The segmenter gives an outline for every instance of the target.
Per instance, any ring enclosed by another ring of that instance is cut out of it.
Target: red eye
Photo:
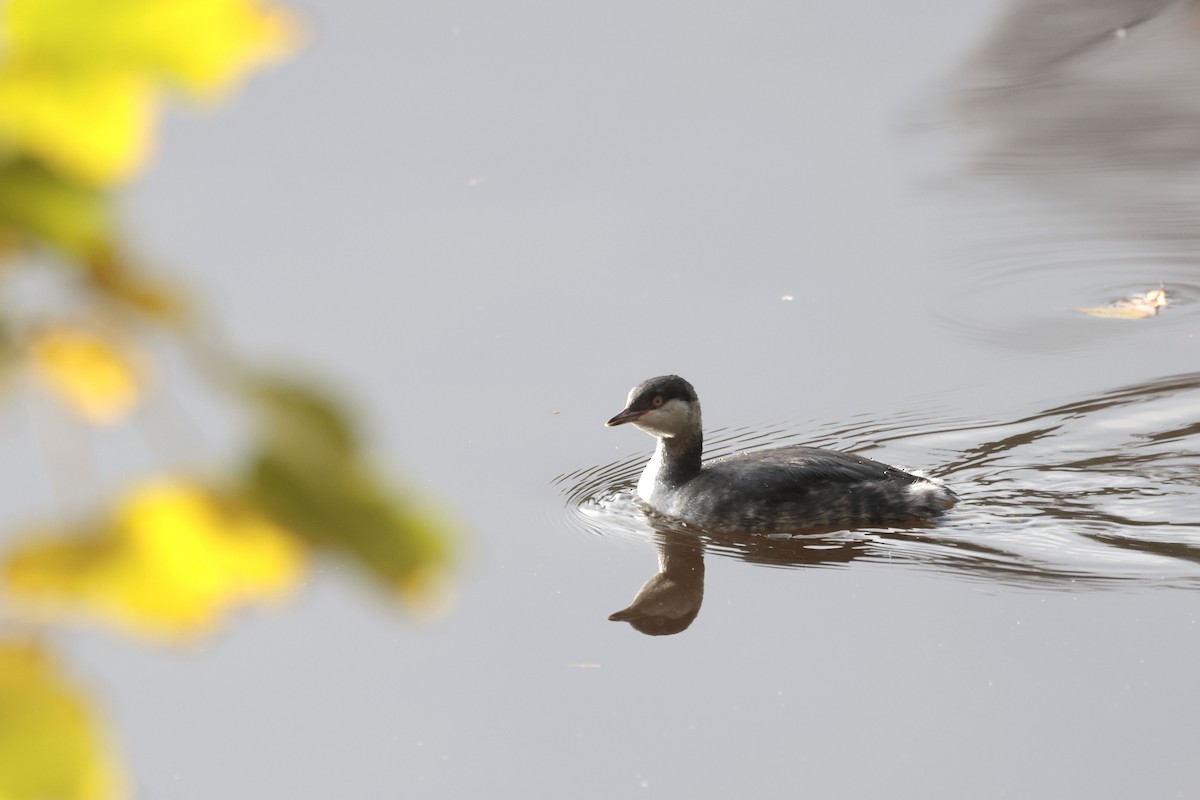
[[[662,396],[655,396],[650,404],[654,407],[657,408],[662,406],[664,401]]]

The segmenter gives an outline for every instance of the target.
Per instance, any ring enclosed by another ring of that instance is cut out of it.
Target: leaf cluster
[[[201,473],[170,458],[152,474],[135,478],[98,512],[70,521],[49,513],[51,521],[4,540],[0,568],[5,600],[0,622],[8,633],[0,637],[0,797],[4,800],[103,800],[123,793],[121,776],[85,695],[63,677],[37,633],[52,625],[81,620],[168,644],[214,633],[242,606],[280,603],[300,588],[314,559],[335,558],[351,562],[388,596],[415,603],[429,597],[453,565],[452,526],[430,505],[381,471],[346,404],[316,383],[257,370],[211,336],[188,292],[149,268],[127,243],[116,220],[112,191],[135,177],[151,156],[158,112],[165,99],[180,96],[209,100],[230,91],[252,69],[286,53],[295,42],[295,22],[287,13],[252,0],[5,0],[0,6],[0,395],[28,382],[43,402],[63,407],[87,428],[136,428],[142,408],[155,402],[159,345],[165,341],[185,356],[184,368],[250,422],[248,442],[221,470]],[[38,271],[52,274],[64,302],[52,314],[7,303],[6,284]]]

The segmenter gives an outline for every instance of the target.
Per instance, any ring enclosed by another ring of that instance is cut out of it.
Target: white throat
[[[637,486],[637,493],[640,498],[651,506],[655,506],[654,497],[655,490],[658,484],[658,477],[662,468],[664,444],[659,440],[652,456],[639,478]]]

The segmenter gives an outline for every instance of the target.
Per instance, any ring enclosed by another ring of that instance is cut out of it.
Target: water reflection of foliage
[[[906,422],[894,429],[888,424],[862,426],[822,435],[822,443],[860,452],[901,444],[918,444],[943,455],[943,463],[933,471],[959,492],[962,501],[940,523],[923,528],[812,532],[780,537],[716,534],[687,527],[647,512],[634,498],[631,489],[646,458],[641,456],[560,477],[570,508],[578,510],[589,528],[601,534],[651,535],[660,564],[629,607],[610,617],[652,634],[678,633],[697,617],[703,597],[704,555],[710,554],[762,565],[806,568],[864,562],[905,563],[974,580],[1051,589],[1110,588],[1129,584],[1200,587],[1200,466],[1200,425],[1195,422],[1200,373],[1189,373],[1122,388],[1005,422]],[[759,436],[750,449],[797,438],[778,431],[765,441]],[[724,436],[726,450],[737,444],[737,437]]]
[[[379,473],[349,414],[331,392],[312,383],[259,370],[218,345],[186,291],[148,270],[117,230],[111,192],[147,162],[160,100],[173,92],[206,99],[230,90],[251,69],[285,53],[293,44],[295,23],[286,13],[244,0],[10,0],[0,7],[0,278],[12,284],[31,274],[52,279],[61,302],[51,311],[31,312],[12,303],[0,305],[0,390],[12,390],[25,374],[92,427],[128,424],[153,392],[156,356],[175,356],[248,421],[252,436],[239,463],[221,473],[198,477],[174,465],[125,489],[109,510],[86,519],[41,527],[2,554],[7,626],[11,632],[0,644],[0,796],[7,798],[108,798],[121,794],[121,780],[81,693],[62,677],[36,631],[51,622],[82,617],[168,643],[212,632],[236,607],[286,598],[301,582],[311,554],[332,553],[351,559],[389,593],[414,602],[428,599],[448,565],[451,551],[445,523],[430,509]]]

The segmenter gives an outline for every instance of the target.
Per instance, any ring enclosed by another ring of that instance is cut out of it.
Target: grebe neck
[[[659,437],[652,458],[643,471],[638,482],[637,494],[648,503],[655,504],[655,496],[662,490],[670,491],[677,488],[700,473],[703,438],[698,428],[694,433],[689,432],[677,436]]]
[[[658,462],[658,480],[671,485],[679,486],[701,472],[703,437],[701,431],[697,431],[670,437],[663,437],[658,439],[654,456],[654,460]]]

